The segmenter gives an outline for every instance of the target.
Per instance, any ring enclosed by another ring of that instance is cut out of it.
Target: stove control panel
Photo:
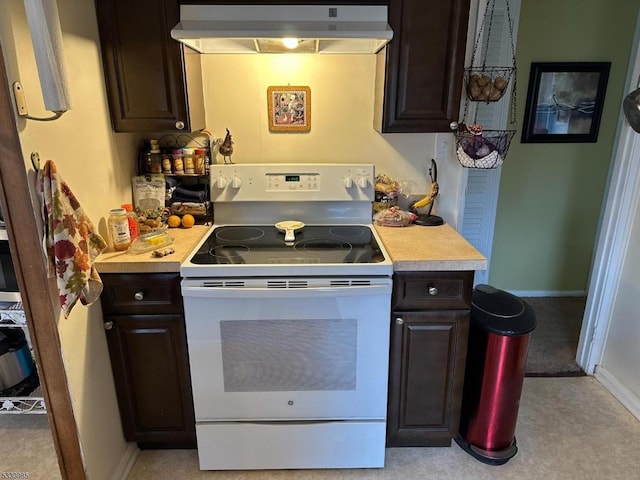
[[[372,164],[225,164],[210,166],[211,200],[219,202],[244,201],[325,201],[374,201],[374,187],[375,169]]]
[[[320,175],[316,173],[306,174],[294,174],[266,173],[266,187],[267,191],[299,191],[303,190],[312,191],[320,191]]]

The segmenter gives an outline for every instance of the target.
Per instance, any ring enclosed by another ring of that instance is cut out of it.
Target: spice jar
[[[206,149],[194,149],[194,173],[198,175],[205,175],[205,157]]]
[[[163,154],[162,157],[162,173],[167,174],[171,174],[172,172],[172,158],[171,154]]]
[[[109,230],[114,248],[117,251],[126,251],[131,244],[131,238],[129,228],[129,224],[126,210],[123,208],[110,209],[110,215],[108,221]]]
[[[185,174],[194,174],[194,157],[193,159],[194,152],[194,148],[183,148],[182,151],[183,153],[184,171]]]
[[[159,149],[152,149],[150,152],[150,173],[162,173],[162,165],[161,154]]]
[[[173,169],[173,173],[179,175],[183,175],[184,171],[183,154],[182,149],[175,149],[172,151]]]

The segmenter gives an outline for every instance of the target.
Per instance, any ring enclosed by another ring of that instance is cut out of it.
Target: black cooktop
[[[215,228],[191,259],[192,264],[246,264],[253,265],[286,264],[308,264],[323,263],[327,264],[376,263],[384,261],[384,256],[370,228],[365,226],[353,225],[325,226],[307,226],[295,231],[295,241],[285,243],[285,233],[272,225],[267,226],[224,226]]]

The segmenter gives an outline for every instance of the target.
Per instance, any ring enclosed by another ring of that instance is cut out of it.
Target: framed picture
[[[611,62],[570,62],[568,63],[532,63],[526,103],[521,143],[562,143],[597,142],[598,133]]]
[[[309,132],[311,127],[310,88],[305,86],[270,86],[268,89],[268,104],[269,130],[273,132]]]

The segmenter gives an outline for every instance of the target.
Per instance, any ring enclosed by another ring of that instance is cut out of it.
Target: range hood
[[[379,5],[361,5],[357,6],[337,5],[180,5],[180,23],[170,31],[172,37],[201,53],[312,53],[329,54],[352,53],[376,53],[392,38],[393,33],[387,22],[387,7]]]

